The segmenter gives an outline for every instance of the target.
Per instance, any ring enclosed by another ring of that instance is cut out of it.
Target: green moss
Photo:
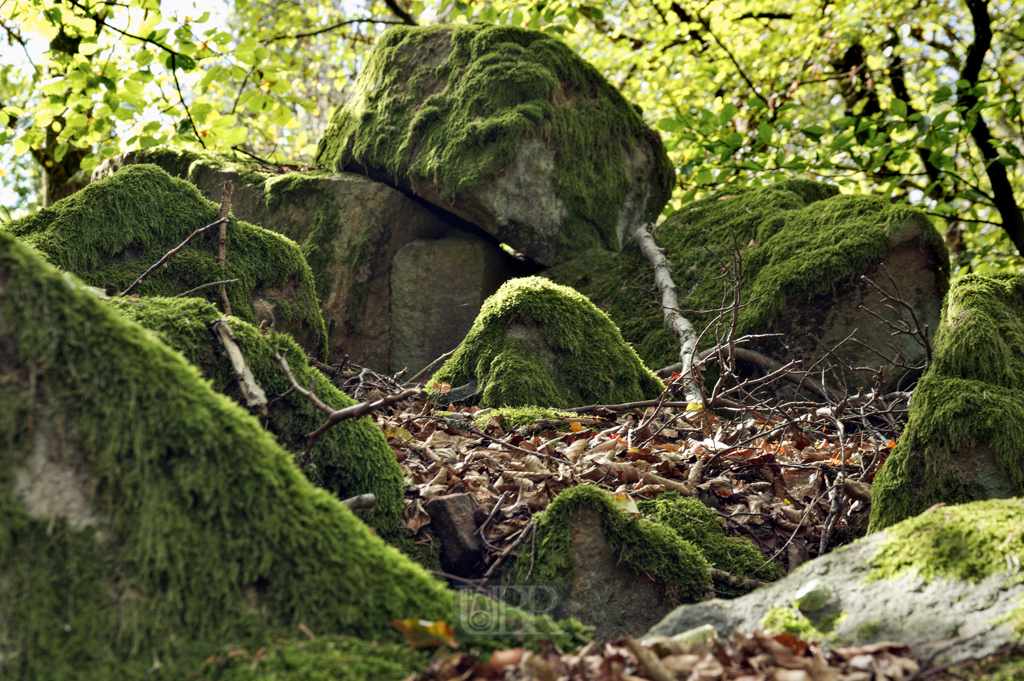
[[[824,641],[834,644],[839,644],[839,639],[831,635],[835,628],[845,617],[845,611],[830,614],[817,623],[812,622],[807,616],[794,607],[777,607],[769,610],[762,620],[763,627],[775,634],[789,633],[809,641]]]
[[[992,453],[993,464],[1014,495],[1024,494],[1024,461],[1020,446],[1024,436],[1024,276],[1001,278],[967,275],[956,280],[946,299],[934,345],[933,364],[917,386],[911,404],[908,424],[894,451],[879,472],[872,487],[873,499],[869,531],[877,531],[921,512],[936,502],[961,503],[1007,494],[981,475],[961,471],[980,464],[985,449]]]
[[[394,639],[393,618],[451,619],[455,595],[375,535],[332,495],[313,486],[258,422],[228,398],[213,391],[196,368],[141,327],[126,320],[84,288],[76,277],[59,273],[8,233],[0,230],[0,420],[0,627],[0,673],[6,678],[64,680],[179,679],[229,642],[254,648],[293,633],[300,622],[321,635],[342,634],[373,640]],[[75,529],[57,516],[32,517],[13,491],[13,482],[26,457],[41,450],[81,477],[102,529]],[[574,643],[573,629],[560,644]],[[510,642],[498,635],[494,645]]]
[[[120,291],[196,229],[217,220],[220,207],[204,199],[194,185],[172,177],[152,164],[128,165],[112,175],[35,214],[8,224],[6,228],[40,250],[54,265],[74,273],[93,286],[112,284]],[[216,263],[218,235],[216,228],[201,234],[133,291],[141,296],[172,296],[204,284],[228,278],[240,280],[226,287],[234,315],[253,324],[257,322],[254,299],[268,289],[283,288],[294,290],[294,316],[301,321],[316,345],[308,350],[321,356],[326,354],[327,337],[310,268],[295,243],[279,234],[232,219],[227,228],[226,273]],[[218,301],[219,287],[210,287],[192,295],[213,302]]]
[[[318,636],[313,640],[304,639],[280,641],[262,649],[257,657],[257,651],[230,649],[218,655],[217,660],[208,662],[201,678],[220,681],[402,681],[415,672],[422,671],[429,663],[429,654],[423,649],[416,649],[404,644],[389,644],[373,643],[350,637],[336,636]]]
[[[773,581],[784,575],[782,569],[775,563],[765,564],[765,557],[749,540],[727,536],[717,511],[710,509],[697,499],[684,497],[675,492],[666,492],[654,500],[637,502],[638,508],[646,517],[669,528],[681,538],[692,543],[700,549],[711,566],[738,576],[751,576],[763,580]],[[735,590],[736,596],[747,591]]]
[[[856,639],[859,641],[870,641],[877,640],[882,631],[880,625],[879,620],[874,620],[864,623],[859,626],[856,631]]]
[[[354,95],[334,117],[318,148],[316,162],[336,169],[382,167],[390,180],[427,181],[446,199],[472,195],[515,160],[524,141],[534,138],[555,149],[553,191],[566,207],[562,231],[562,247],[576,249],[582,243],[602,243],[609,248],[618,248],[619,209],[628,200],[633,181],[627,161],[636,154],[639,140],[649,145],[655,157],[654,182],[643,213],[653,222],[669,198],[674,182],[673,170],[658,135],[646,127],[638,112],[592,67],[561,42],[544,33],[515,28],[475,25],[392,28],[381,37],[359,76]]]
[[[578,417],[577,413],[540,407],[529,406],[525,407],[506,407],[490,410],[478,416],[474,422],[475,426],[483,429],[491,418],[499,415],[503,417],[502,428],[508,432],[540,420],[551,419],[562,419]]]
[[[678,590],[678,596],[684,602],[698,602],[710,586],[710,575],[708,562],[697,547],[660,524],[636,517],[616,508],[612,495],[599,488],[585,484],[569,488],[558,495],[543,513],[533,518],[537,526],[536,555],[523,550],[508,574],[514,579],[553,583],[562,583],[573,578],[574,566],[571,544],[573,520],[576,511],[584,507],[592,507],[600,513],[604,536],[623,564],[638,572],[645,572]]]
[[[310,479],[342,499],[368,492],[376,494],[376,505],[364,519],[389,539],[395,538],[401,523],[403,490],[401,470],[390,447],[373,421],[368,417],[344,421],[326,432],[317,440],[311,455]],[[110,303],[128,318],[157,333],[159,338],[201,369],[216,390],[245,405],[230,361],[209,329],[210,322],[223,316],[218,309],[205,301],[190,299],[145,298],[134,300],[115,300]],[[337,390],[323,374],[309,366],[302,349],[285,333],[266,337],[254,327],[236,318],[229,318],[229,325],[237,338],[245,360],[257,381],[271,400],[289,391],[290,383],[274,356],[276,351],[285,356],[297,381],[306,388],[313,386],[318,398],[335,410],[355,404],[354,400]],[[315,407],[311,401],[292,391],[269,406],[267,426],[281,445],[297,456],[302,455],[307,446],[307,434],[317,429],[326,419],[326,415]]]
[[[765,331],[791,297],[809,297],[824,292],[836,282],[860,272],[883,257],[891,236],[910,219],[929,225],[926,215],[873,196],[838,195],[834,187],[806,181],[793,180],[758,188],[730,188],[678,210],[657,227],[657,241],[675,267],[671,273],[679,291],[679,305],[686,310],[707,310],[722,307],[723,293],[719,262],[705,247],[713,249],[720,257],[735,242],[743,258],[742,302],[749,305],[740,312],[737,335]],[[664,327],[651,267],[636,247],[615,255],[594,251],[582,254],[579,260],[554,267],[546,274],[556,282],[575,287],[608,313],[649,366],[664,366],[678,361],[678,341]],[[938,263],[948,263],[945,248],[937,231],[926,227],[922,247],[935,250]],[[700,330],[710,321],[711,315],[686,314]],[[713,333],[705,335],[704,346],[714,344]]]
[[[430,381],[460,386],[475,380],[482,389],[481,406],[543,405],[556,408],[595,403],[620,403],[656,397],[665,386],[646,368],[607,316],[576,291],[537,277],[510,280],[486,301],[462,345]],[[551,352],[521,338],[540,335]]]

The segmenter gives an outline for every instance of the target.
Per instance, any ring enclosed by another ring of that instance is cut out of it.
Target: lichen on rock
[[[640,360],[607,316],[576,291],[536,276],[510,280],[485,302],[473,326],[460,347],[430,380],[430,385],[447,383],[453,387],[476,383],[476,402],[483,406],[515,406],[538,405],[560,408],[596,403],[620,403],[655,398],[665,386]]]
[[[390,448],[377,426],[367,416],[342,422],[321,435],[311,452],[308,474],[315,483],[343,499],[365,493],[376,494],[375,508],[363,518],[386,538],[393,539],[401,523],[403,489],[401,471]],[[264,335],[251,325],[236,318],[228,318],[228,323],[237,340],[248,367],[273,404],[268,405],[267,427],[284,447],[300,458],[307,446],[307,434],[317,429],[328,417],[307,398],[291,390],[291,385],[274,355],[278,352],[285,357],[296,380],[331,408],[340,409],[355,404],[354,400],[335,388],[326,376],[310,366],[301,348],[286,334]],[[223,316],[217,308],[202,300],[153,297],[110,302],[124,316],[155,332],[160,340],[181,353],[211,381],[213,388],[244,405],[232,365],[210,330],[210,322]]]
[[[938,502],[950,504],[1024,494],[1024,373],[1024,276],[1002,277],[967,275],[956,279],[947,297],[935,341],[932,366],[919,383],[912,398],[908,423],[898,443],[877,475],[872,488],[871,532],[916,515]]]
[[[43,210],[5,226],[7,230],[39,249],[53,264],[95,286],[111,285],[120,292],[196,229],[216,221],[220,207],[204,198],[193,184],[172,177],[153,164],[128,165],[116,173]],[[218,280],[238,279],[226,287],[233,314],[250,323],[257,323],[263,312],[261,298],[274,309],[278,329],[292,333],[313,356],[324,356],[328,341],[310,268],[295,243],[280,235],[232,218],[227,227],[226,270],[216,263],[218,235],[216,228],[201,234],[133,290],[133,294],[172,296]],[[192,295],[216,302],[220,288],[209,287]]]
[[[598,245],[615,250],[640,225],[655,219],[669,198],[674,181],[672,168],[658,134],[646,127],[638,111],[590,65],[550,34],[517,28],[476,24],[392,28],[381,37],[360,73],[353,96],[335,115],[317,150],[316,163],[340,170],[355,170],[406,189],[470,221],[529,256],[547,264],[566,259],[576,249]]]

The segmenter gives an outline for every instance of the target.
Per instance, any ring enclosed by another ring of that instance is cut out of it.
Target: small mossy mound
[[[41,211],[7,225],[6,229],[36,247],[54,264],[95,286],[112,285],[121,291],[196,229],[217,220],[220,207],[204,198],[196,187],[151,164],[130,165]],[[227,228],[226,271],[217,264],[218,231],[214,228],[198,236],[132,292],[144,296],[172,296],[215,281],[237,278],[238,282],[226,286],[233,314],[246,321],[257,324],[256,298],[273,294],[277,328],[290,331],[302,328],[302,336],[312,339],[308,352],[323,357],[327,346],[326,329],[317,298],[312,273],[297,245],[288,238],[232,218]],[[192,295],[212,302],[218,300],[219,287],[208,287]],[[287,300],[276,296],[273,291],[288,291]]]
[[[315,163],[337,169],[380,169],[389,181],[430,183],[443,204],[476,195],[486,183],[510,169],[528,141],[534,141],[539,153],[554,149],[553,169],[533,167],[532,171],[552,173],[552,193],[565,206],[559,218],[560,248],[572,250],[586,243],[616,249],[625,225],[621,225],[623,206],[639,200],[635,211],[642,220],[653,221],[669,199],[675,178],[659,135],[646,127],[639,112],[594,68],[551,34],[512,27],[475,24],[392,28],[379,39],[357,80],[355,93],[335,115],[318,147]],[[635,183],[646,173],[650,187],[638,198]],[[519,244],[511,244],[531,256],[547,259]]]
[[[375,493],[375,508],[363,519],[389,539],[394,539],[401,523],[403,490],[401,469],[381,432],[368,417],[343,421],[320,436],[311,453],[310,479],[342,499],[365,493]],[[335,410],[355,404],[354,400],[335,388],[323,374],[309,366],[302,349],[286,334],[263,335],[254,326],[230,317],[227,322],[237,339],[247,365],[272,403],[268,408],[267,426],[281,445],[297,456],[304,453],[308,443],[306,435],[319,427],[327,418],[309,399],[290,390],[291,385],[275,357],[276,351],[286,357],[295,379]],[[231,362],[210,330],[210,322],[224,317],[216,307],[202,300],[170,298],[115,299],[110,303],[128,318],[157,333],[159,339],[182,354],[202,371],[216,390],[245,405]]]
[[[307,638],[286,640],[273,643],[258,652],[231,648],[204,662],[205,672],[199,677],[202,681],[402,681],[428,665],[429,655],[425,649],[415,649],[406,644],[374,643],[351,637],[337,636],[318,636],[311,641]]]
[[[1024,495],[1024,346],[1024,275],[1003,278],[969,275],[957,278],[947,296],[934,346],[932,365],[916,387],[911,403],[909,420],[902,437],[874,480],[869,531],[876,531],[913,516],[938,502],[953,504],[998,497]]]
[[[0,628],[0,674],[3,678],[101,680],[189,678],[208,656],[231,642],[254,649],[294,633],[299,622],[321,635],[344,634],[374,640],[395,639],[392,619],[418,618],[451,621],[455,595],[376,535],[332,495],[312,485],[258,422],[230,399],[213,391],[199,370],[140,326],[123,318],[72,275],[56,272],[35,251],[0,230],[0,497]],[[511,632],[528,617],[507,609]],[[561,632],[561,645],[573,644],[576,629]]]
[[[574,515],[581,508],[590,506],[600,513],[602,527],[606,540],[618,556],[621,563],[640,573],[647,573],[673,588],[680,602],[697,602],[711,585],[709,565],[699,548],[661,524],[638,518],[616,507],[612,495],[594,486],[582,484],[565,490],[556,497],[544,512],[534,517],[536,525],[536,552],[522,551],[508,573],[514,580],[531,580],[541,583],[562,583],[573,578],[575,567],[571,545]]]
[[[711,566],[740,577],[747,576],[762,580],[773,581],[783,576],[781,568],[775,563],[766,563],[764,556],[749,540],[727,536],[716,511],[709,508],[697,499],[684,497],[675,492],[666,492],[654,500],[637,502],[637,506],[646,517],[669,528],[683,539],[692,543],[700,549]],[[745,590],[733,590],[735,594],[745,593]]]
[[[655,398],[665,386],[640,360],[605,313],[576,291],[538,277],[511,279],[486,301],[463,343],[429,382],[460,386],[476,381],[480,406],[515,406],[538,405],[559,408],[595,403],[619,403]]]
[[[922,213],[877,196],[840,195],[834,186],[802,180],[789,180],[762,187],[731,187],[672,213],[657,229],[656,241],[676,267],[671,274],[679,290],[679,305],[686,310],[710,310],[722,307],[723,293],[719,261],[707,248],[721,256],[735,244],[743,257],[742,296],[737,335],[763,332],[794,295],[807,298],[828,290],[836,282],[863,271],[883,257],[895,232],[910,219],[925,225],[925,246],[934,250],[944,277],[948,277],[948,260],[942,240]],[[649,366],[664,366],[678,361],[679,343],[663,325],[651,268],[637,248],[627,248],[617,255],[595,249],[546,272],[553,281],[575,288],[606,310]],[[702,330],[712,316],[688,314],[695,326]],[[702,339],[705,346],[715,343],[712,333]]]
[[[512,431],[540,420],[568,419],[579,416],[574,412],[563,411],[540,407],[529,406],[527,407],[505,407],[486,411],[474,418],[474,425],[479,428],[484,428],[492,417],[502,416],[502,428],[506,431]]]

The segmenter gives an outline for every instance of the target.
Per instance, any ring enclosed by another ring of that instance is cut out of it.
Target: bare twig
[[[204,289],[215,286],[228,284],[238,282],[238,279],[217,281],[203,284],[194,288],[176,295],[177,298],[185,297]]]
[[[265,393],[248,366],[238,344],[237,339],[225,319],[215,319],[210,324],[210,329],[224,347],[231,363],[241,391],[246,401],[247,408],[256,411],[262,416],[267,416],[267,399]]]
[[[154,271],[166,263],[173,256],[185,248],[194,237],[207,230],[220,225],[226,222],[226,218],[220,218],[214,222],[199,228],[194,231],[180,244],[176,247],[170,250],[153,265],[144,272],[131,284],[123,291],[118,295],[121,297],[127,296]]]
[[[372,493],[366,493],[340,501],[341,503],[353,510],[371,510],[374,508],[376,501],[376,496]]]
[[[226,271],[226,230],[228,222],[228,218],[231,208],[231,199],[234,187],[233,183],[229,181],[225,181],[223,185],[220,212],[220,218],[221,222],[219,232],[217,263],[222,270]],[[231,316],[231,309],[226,290],[226,284],[221,283],[220,296],[222,310],[225,315]]]
[[[453,355],[461,346],[461,342],[457,347],[443,354],[418,372],[414,376],[403,383],[403,386],[407,386],[416,383],[424,375],[434,367],[443,362]]]

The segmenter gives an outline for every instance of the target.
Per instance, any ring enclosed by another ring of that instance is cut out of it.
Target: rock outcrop
[[[355,171],[399,187],[469,221],[533,259],[549,265],[569,258],[575,251],[596,246],[617,250],[637,227],[655,220],[671,194],[675,175],[658,134],[646,127],[638,111],[594,69],[564,44],[545,33],[514,28],[477,24],[392,28],[377,42],[358,78],[354,95],[335,115],[318,148],[315,163],[339,170]]]
[[[805,564],[783,579],[732,601],[715,600],[680,606],[650,630],[649,635],[673,635],[711,623],[723,639],[737,629],[747,633],[762,628],[823,640],[834,646],[867,644],[882,641],[898,641],[910,646],[915,657],[942,664],[989,655],[1008,642],[1017,641],[1024,621],[1024,585],[1018,573],[1019,558],[1024,552],[1024,540],[1019,529],[1024,500],[1010,498],[939,508],[871,535]]]
[[[219,206],[205,199],[192,184],[173,177],[152,164],[130,166],[32,215],[10,223],[6,229],[41,251],[54,265],[74,274],[93,286],[121,291],[195,230],[218,220]],[[311,272],[299,249],[292,240],[232,217],[227,227],[226,269],[217,265],[218,233],[215,228],[202,233],[134,289],[134,294],[174,296],[219,280],[238,279],[226,287],[233,315],[256,324],[272,309],[278,330],[290,333],[314,356],[322,357],[326,352],[327,338]],[[220,292],[218,287],[210,287],[188,294],[216,303]],[[217,186],[217,201],[222,189]]]
[[[216,201],[224,181],[232,181],[236,187],[233,202],[233,215],[297,241],[312,271],[328,334],[329,359],[339,361],[347,355],[353,362],[389,373],[407,368],[414,373],[457,345],[469,329],[484,300],[506,280],[529,270],[499,247],[493,238],[454,216],[444,214],[388,186],[353,173],[295,172],[276,174],[255,164],[218,155],[159,148],[126,153],[104,163],[93,175],[94,183],[120,167],[138,163],[153,163],[199,187],[205,196]],[[423,272],[417,270],[426,255],[428,262]]]
[[[870,530],[879,530],[917,514],[936,503],[953,504],[985,499],[1024,495],[1024,297],[1024,276],[1000,277],[966,275],[955,280],[946,299],[934,346],[932,366],[919,382],[911,400],[909,421],[898,443],[877,475],[872,490]]]
[[[430,384],[448,384],[467,401],[485,406],[510,406],[541,405],[560,408],[596,403],[611,404],[655,398],[665,386],[640,360],[607,316],[576,291],[538,277],[524,277],[507,282],[486,301],[462,345],[431,379]]]
[[[679,291],[679,305],[688,310],[712,310],[722,306],[724,292],[732,300],[732,281],[719,279],[721,261],[706,250],[710,248],[728,262],[726,249],[735,247],[742,259],[741,303],[736,335],[777,333],[782,336],[747,345],[779,361],[800,360],[808,368],[828,355],[823,349],[836,347],[836,356],[849,366],[877,368],[887,363],[873,351],[899,358],[905,366],[922,366],[926,357],[923,346],[909,335],[896,335],[860,306],[866,307],[897,325],[894,313],[881,304],[879,295],[860,277],[867,276],[884,289],[894,294],[893,282],[931,334],[936,329],[949,274],[948,258],[941,238],[922,213],[879,197],[840,195],[835,187],[802,180],[792,180],[760,188],[732,188],[682,208],[658,226],[657,241],[675,267],[671,273]],[[595,250],[545,273],[556,282],[576,288],[606,310],[649,366],[664,366],[678,361],[678,341],[664,327],[649,265],[636,248],[616,254]],[[912,369],[888,369],[883,376],[883,389],[895,388],[920,374]],[[876,379],[870,371],[846,375],[853,389],[874,387]],[[714,316],[689,314],[690,320],[700,329]],[[714,333],[705,335],[705,346],[714,343]],[[863,345],[846,340],[854,332]]]

